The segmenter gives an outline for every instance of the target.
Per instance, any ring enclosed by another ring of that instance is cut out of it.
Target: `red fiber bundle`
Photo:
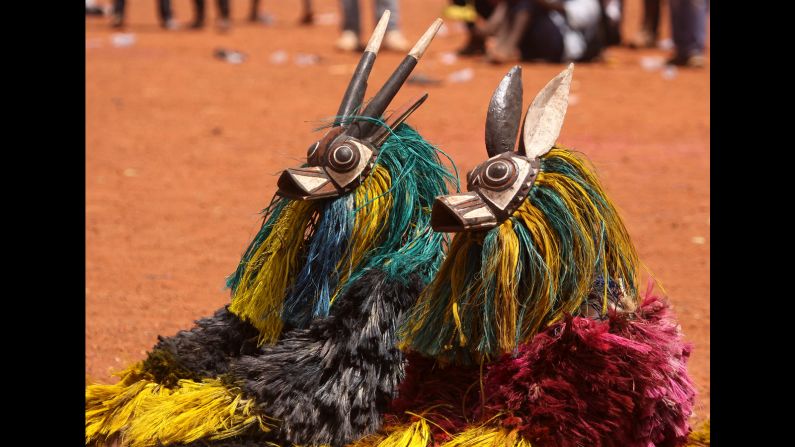
[[[486,401],[485,416],[501,413],[501,423],[508,428],[515,428],[535,447],[573,447],[585,445],[595,447],[663,447],[684,445],[690,430],[688,422],[694,404],[695,390],[685,367],[692,347],[681,339],[679,327],[673,319],[668,304],[660,298],[648,295],[640,308],[629,314],[612,313],[603,321],[580,317],[569,317],[538,334],[531,343],[520,346],[517,353],[504,356],[489,366],[484,381]]]
[[[407,356],[408,363],[405,380],[401,383],[399,396],[390,403],[389,414],[403,421],[409,421],[411,417],[406,411],[421,415],[434,423],[430,426],[436,443],[445,442],[449,438],[444,431],[454,434],[462,431],[469,426],[468,421],[472,421],[476,410],[481,406],[480,395],[479,366],[469,367],[448,366],[444,368],[433,359],[412,353]],[[445,431],[439,430],[437,425]]]

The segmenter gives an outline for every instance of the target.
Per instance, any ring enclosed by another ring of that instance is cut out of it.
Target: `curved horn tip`
[[[365,50],[367,52],[371,52],[377,54],[379,50],[388,25],[389,20],[391,13],[389,10],[385,10],[376,26],[370,39]]]
[[[521,75],[521,68],[518,64],[506,73],[495,90],[489,104],[486,120],[485,140],[487,153],[492,157],[505,152],[510,152],[514,150],[522,116],[523,91]]]
[[[437,33],[444,21],[440,18],[437,18],[433,23],[426,31],[411,50],[408,54],[418,60],[422,57],[425,51]]]

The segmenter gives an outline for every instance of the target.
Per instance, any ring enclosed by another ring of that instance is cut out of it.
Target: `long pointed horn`
[[[515,146],[522,115],[522,100],[523,90],[521,76],[521,67],[517,65],[506,74],[495,91],[490,102],[486,119],[485,140],[486,147],[489,158],[505,152],[512,152]]]
[[[368,105],[362,114],[364,116],[378,118],[381,116],[404,83],[435,36],[444,21],[438,17],[423,35],[396,69]],[[370,133],[375,124],[366,121],[359,124],[359,131],[357,136],[364,136]]]
[[[358,64],[342,99],[334,125],[338,127],[345,117],[350,116],[362,104],[367,87],[367,80],[373,66],[389,21],[390,15],[390,11],[386,10],[379,21]]]
[[[523,124],[522,137],[519,148],[519,153],[530,158],[536,158],[550,151],[559,136],[568,105],[568,99],[574,64],[570,65],[550,81],[537,95],[529,107]]]
[[[394,130],[410,116],[428,97],[428,93],[423,94],[415,97],[390,114],[390,116],[385,119],[386,126],[378,127],[369,138],[371,143],[376,147],[380,147],[383,142],[388,138],[390,134],[388,129]]]

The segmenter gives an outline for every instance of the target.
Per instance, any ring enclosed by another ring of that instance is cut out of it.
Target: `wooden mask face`
[[[321,139],[310,146],[307,152],[307,166],[283,171],[278,181],[277,195],[291,199],[304,200],[337,197],[355,190],[374,167],[379,149],[389,136],[390,131],[405,121],[427,98],[427,94],[417,96],[384,118],[383,126],[374,121],[379,120],[429,45],[442,23],[438,18],[425,33],[362,112],[358,112],[362,107],[368,78],[389,19],[389,11],[386,11],[379,22],[361,59],[344,95],[333,126]]]
[[[567,107],[573,66],[571,65],[546,85],[536,97],[528,109],[524,122],[518,147],[514,149],[521,116],[522,100],[521,67],[516,66],[505,76],[492,96],[486,121],[486,147],[489,158],[473,169],[467,176],[467,192],[438,197],[433,205],[431,225],[435,231],[453,232],[486,230],[496,227],[510,217],[528,196],[541,168],[540,158],[552,148],[560,132]]]

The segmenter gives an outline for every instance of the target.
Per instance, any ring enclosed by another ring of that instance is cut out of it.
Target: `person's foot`
[[[466,45],[462,48],[457,51],[458,55],[463,56],[471,56],[484,55],[486,52],[485,40],[482,38],[472,33]]]
[[[116,28],[122,28],[123,26],[123,17],[120,15],[122,14],[114,13],[111,18],[111,27]]]
[[[647,48],[652,48],[656,47],[656,37],[652,33],[647,30],[641,30],[639,31],[629,43],[629,47],[634,49]]]
[[[345,30],[338,39],[335,44],[336,48],[343,51],[358,51],[360,46],[359,37],[353,31],[349,30]]]
[[[705,57],[700,54],[693,54],[689,55],[676,55],[667,61],[666,65],[671,65],[694,68],[703,68],[706,63]]]
[[[169,19],[167,20],[161,24],[161,27],[166,30],[177,30],[178,26],[177,22],[173,19]]]
[[[86,6],[86,15],[99,16],[100,16],[104,15],[104,11],[101,7],[97,6]]]
[[[194,20],[189,27],[191,29],[197,30],[198,29],[202,29],[204,26],[204,22],[201,20]]]
[[[400,52],[405,52],[409,50],[410,44],[400,31],[396,30],[390,30],[385,33],[382,44],[383,48],[393,51]]]
[[[223,18],[219,18],[216,23],[218,31],[221,32],[228,32],[231,28],[230,20],[228,19]]]
[[[299,20],[299,24],[302,25],[312,25],[314,20],[314,16],[312,12],[306,12],[308,13],[303,14]]]
[[[487,50],[486,55],[486,60],[491,63],[496,64],[514,63],[519,62],[521,58],[521,54],[518,48],[506,48],[498,46],[495,46]]]

